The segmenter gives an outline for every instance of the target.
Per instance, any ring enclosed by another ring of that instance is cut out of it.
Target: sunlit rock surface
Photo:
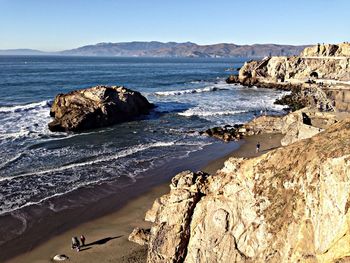
[[[259,157],[250,159],[232,158],[226,161],[224,168],[212,176],[203,173],[181,172],[172,181],[170,193],[156,200],[152,208],[146,215],[147,220],[153,222],[149,244],[148,262],[186,262],[190,263],[205,262],[343,262],[350,253],[350,130],[350,118],[329,126],[326,130],[311,138],[299,141],[269,152]]]
[[[153,107],[153,104],[149,103],[146,98],[139,93],[123,87],[113,86],[97,86],[91,88],[73,91],[66,94],[60,94],[56,96],[50,111],[50,115],[55,119],[48,124],[50,131],[80,131],[107,126],[130,120],[143,114],[147,114]]]

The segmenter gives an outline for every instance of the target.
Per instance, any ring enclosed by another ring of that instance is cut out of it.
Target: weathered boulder
[[[268,116],[262,115],[245,124],[244,126],[255,134],[266,133],[280,133],[282,132],[282,128],[284,124],[282,116]]]
[[[232,141],[236,141],[242,138],[247,135],[251,135],[255,134],[253,133],[248,129],[242,126],[242,124],[237,124],[233,126],[227,125],[223,127],[214,127],[206,130],[199,133],[200,135],[204,135],[216,138],[222,140],[226,142]]]
[[[49,123],[49,129],[52,131],[81,131],[89,129],[102,127],[130,120],[143,114],[147,114],[153,108],[153,104],[149,103],[146,98],[139,93],[123,87],[113,86],[98,86],[90,88],[74,91],[67,94],[61,94],[57,95],[50,110],[50,115],[55,119]]]
[[[172,183],[170,193],[156,201],[147,217],[153,221],[147,262],[183,262],[187,263],[208,262],[346,262],[350,253],[350,118],[333,125],[325,131],[309,139],[300,141],[251,159],[231,158],[225,163],[225,167],[212,176],[184,172],[176,176]]]

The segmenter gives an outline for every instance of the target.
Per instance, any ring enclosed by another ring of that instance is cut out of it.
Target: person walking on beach
[[[259,153],[260,151],[260,143],[259,141],[256,145],[256,153]]]
[[[86,240],[84,235],[82,235],[80,236],[81,246],[85,246],[85,240]]]
[[[77,237],[72,237],[72,243],[71,247],[72,249],[76,249],[78,253],[80,250],[80,243]]]

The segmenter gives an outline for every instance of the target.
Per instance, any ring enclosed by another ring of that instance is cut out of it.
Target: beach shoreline
[[[123,181],[119,180],[90,187],[85,187],[59,197],[50,199],[40,204],[26,207],[20,210],[0,216],[0,224],[3,226],[0,231],[0,235],[5,242],[0,244],[0,263],[23,253],[25,253],[55,237],[86,222],[92,221],[119,210],[127,203],[131,200],[141,196],[154,187],[161,185],[169,181],[172,176],[184,170],[199,170],[206,163],[230,152],[238,147],[237,143],[228,144],[218,141],[212,140],[212,144],[206,146],[201,150],[190,153],[188,157],[177,159],[172,159],[166,163],[157,167],[148,170],[138,175],[136,179],[132,178]]]
[[[147,248],[138,245],[128,241],[128,236],[135,227],[149,228],[150,224],[144,221],[145,212],[151,207],[155,199],[169,191],[169,182],[172,176],[183,170],[180,166],[173,170],[173,173],[167,175],[163,182],[154,182],[156,185],[149,185],[148,190],[141,191],[134,188],[132,192],[135,196],[123,201],[117,209],[112,199],[108,203],[107,212],[89,220],[71,226],[56,234],[50,236],[45,242],[41,242],[25,252],[9,257],[6,262],[51,262],[52,257],[58,254],[65,254],[74,262],[109,262],[112,260],[116,262],[144,262],[146,256]],[[190,157],[186,158],[192,165],[191,170],[196,170],[200,169],[204,171],[212,174],[223,166],[225,160],[232,156],[237,157],[253,157],[264,153],[280,146],[281,134],[261,134],[248,137],[237,144],[221,144],[225,146],[236,146],[226,153],[222,152],[222,156],[218,158],[211,158],[209,151],[204,159],[203,155],[196,158],[203,158],[199,161]],[[79,253],[70,249],[70,238],[73,236],[78,236],[83,233],[87,239],[87,246]],[[261,145],[261,149],[260,153],[255,153],[255,146],[258,141]]]

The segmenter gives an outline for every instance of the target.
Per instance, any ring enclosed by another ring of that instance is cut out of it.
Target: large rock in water
[[[148,102],[147,99],[138,92],[127,89],[123,87],[113,86],[97,86],[91,88],[74,91],[67,94],[61,94],[57,95],[51,108],[50,115],[55,119],[48,124],[50,131],[81,131],[89,129],[102,127],[130,120],[143,114],[147,114],[155,106]]]
[[[153,222],[149,244],[148,261],[153,263],[182,262],[192,263],[205,262],[348,262],[350,251],[350,118],[333,125],[326,130],[311,138],[288,145],[251,159],[231,158],[225,163],[225,167],[214,176],[199,173],[183,172],[173,179],[170,193],[158,199],[146,216],[146,220]]]

